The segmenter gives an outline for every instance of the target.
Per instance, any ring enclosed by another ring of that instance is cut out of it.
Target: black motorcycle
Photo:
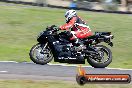
[[[86,47],[86,49],[79,51],[78,51],[75,49],[79,46],[76,46],[68,39],[69,33],[70,32],[66,31],[58,33],[58,28],[54,25],[50,26],[52,27],[47,27],[45,31],[42,32],[38,35],[37,40],[39,43],[33,46],[30,51],[29,56],[30,54],[30,58],[34,63],[43,65],[49,63],[54,57],[54,61],[57,62],[63,63],[78,64],[85,64],[85,59],[87,59],[87,62],[92,66],[96,68],[103,68],[108,66],[112,61],[112,53],[110,49],[103,45],[99,45],[99,43],[104,42],[109,44],[107,45],[113,46],[113,43],[110,41],[114,38],[112,34],[111,36],[111,32],[95,32],[95,35],[88,37],[84,39],[80,39]]]

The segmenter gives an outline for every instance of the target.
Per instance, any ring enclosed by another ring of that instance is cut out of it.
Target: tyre
[[[93,55],[93,56],[88,58],[87,60],[89,64],[93,67],[98,68],[104,68],[108,66],[112,61],[112,53],[110,49],[105,46],[101,45],[96,45],[95,48],[97,49],[98,53],[98,55]]]
[[[29,54],[30,58],[34,63],[42,65],[49,63],[53,58],[53,56],[50,48],[48,47],[48,43],[43,44],[37,43],[39,44],[34,45],[31,49]]]

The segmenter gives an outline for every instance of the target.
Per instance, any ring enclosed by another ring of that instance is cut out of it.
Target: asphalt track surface
[[[78,67],[76,66],[70,66],[54,65],[39,65],[32,63],[24,63],[8,62],[0,62],[0,79],[25,79],[42,80],[57,80],[70,81],[74,81],[77,79],[75,78],[78,71]],[[84,68],[86,71],[86,73],[91,74],[130,74],[132,77],[132,70],[124,69],[114,69],[100,68],[84,67]]]

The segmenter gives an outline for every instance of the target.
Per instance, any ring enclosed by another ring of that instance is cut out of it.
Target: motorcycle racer
[[[69,31],[69,29],[71,29],[70,33],[72,36],[70,38],[71,41],[74,41],[74,44],[78,45],[77,51],[79,51],[85,49],[86,49],[86,48],[83,43],[82,43],[80,39],[82,39],[92,35],[92,33],[89,26],[86,25],[86,21],[85,23],[79,16],[78,17],[75,10],[68,10],[67,12],[66,10],[65,16],[66,20],[66,24],[65,24],[61,26],[60,27],[61,30],[65,30]]]
[[[66,20],[66,24],[63,25],[59,27],[55,25],[50,26],[45,29],[41,32],[40,33],[37,38],[37,44],[33,45],[31,49],[29,54],[30,58],[34,63],[44,65],[50,62],[54,59],[55,62],[63,63],[76,64],[85,64],[86,60],[92,66],[96,68],[103,68],[108,66],[112,61],[112,53],[110,49],[104,45],[101,44],[102,42],[107,44],[111,46],[112,48],[113,44],[112,39],[115,37],[110,33],[112,32],[94,32],[96,33],[92,35],[92,33],[90,29],[82,19],[77,15],[75,10],[70,10],[65,13]],[[63,32],[57,32],[60,30],[67,30]]]

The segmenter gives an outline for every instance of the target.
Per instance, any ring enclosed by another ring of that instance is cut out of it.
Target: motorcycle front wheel
[[[39,44],[34,45],[31,49],[29,54],[30,58],[34,63],[42,65],[49,63],[53,58],[53,56],[51,50],[48,45],[48,42],[44,44],[37,43]]]
[[[94,55],[88,58],[87,60],[89,64],[93,67],[98,68],[104,68],[108,66],[112,61],[112,53],[110,49],[105,46],[101,45],[96,45],[95,47],[96,51],[97,49],[98,55]]]

